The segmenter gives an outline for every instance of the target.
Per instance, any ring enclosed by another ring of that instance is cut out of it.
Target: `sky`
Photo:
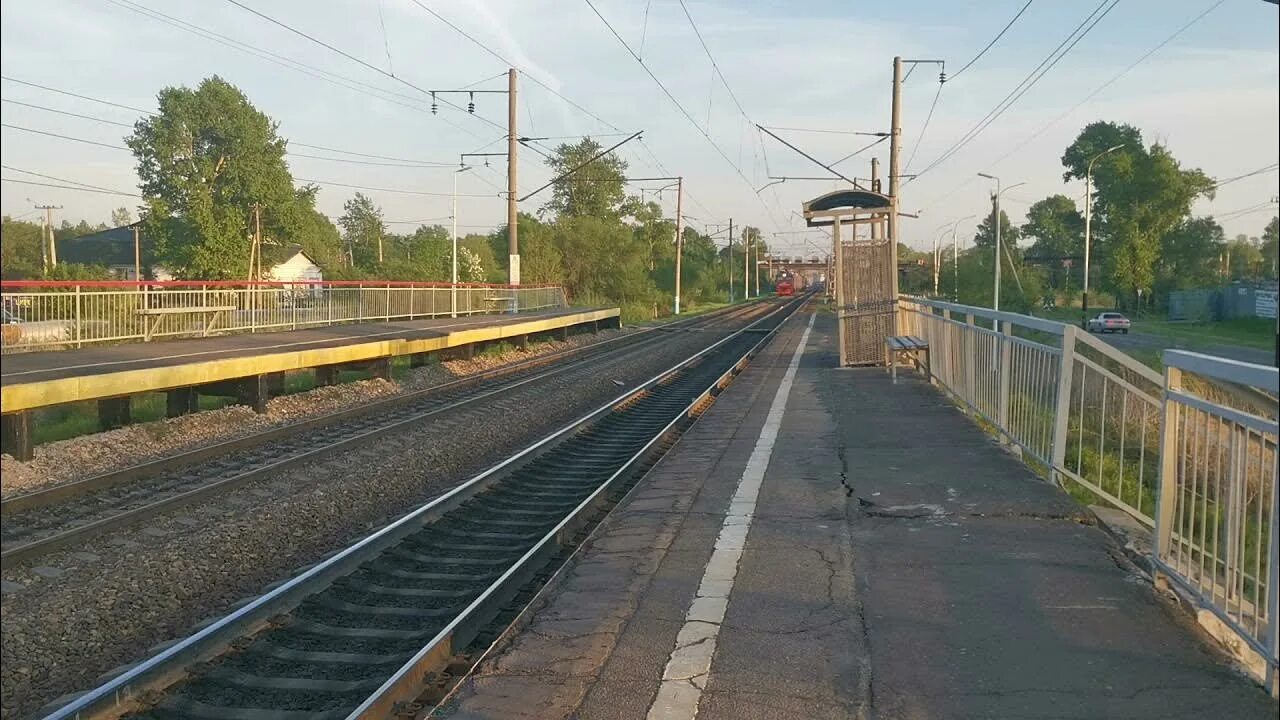
[[[137,180],[129,152],[28,131],[33,130],[119,146],[130,128],[30,107],[35,105],[130,125],[140,114],[22,84],[18,80],[151,111],[158,90],[217,75],[237,86],[293,143],[288,161],[295,178],[319,181],[319,210],[336,219],[358,185],[381,206],[393,231],[409,232],[421,221],[449,225],[453,184],[457,180],[459,232],[484,232],[505,222],[506,159],[498,157],[454,177],[461,152],[503,152],[507,98],[497,94],[475,95],[475,115],[442,104],[436,116],[421,89],[504,89],[508,63],[519,69],[518,135],[541,138],[539,150],[589,134],[606,146],[643,131],[619,150],[633,177],[684,177],[686,222],[701,230],[723,224],[755,225],[779,252],[812,253],[829,245],[825,231],[807,230],[797,214],[803,201],[844,185],[838,180],[790,180],[770,185],[771,177],[820,177],[830,173],[754,127],[762,124],[826,164],[864,147],[890,126],[892,57],[944,61],[949,80],[939,88],[938,65],[920,63],[908,77],[902,94],[903,166],[902,209],[920,216],[900,222],[903,242],[924,249],[957,219],[960,238],[972,235],[976,216],[989,211],[991,184],[978,171],[1001,177],[1005,212],[1018,224],[1031,202],[1058,192],[1080,200],[1084,184],[1062,181],[1061,153],[1089,121],[1106,120],[1136,125],[1147,143],[1163,142],[1185,166],[1222,180],[1275,164],[1280,154],[1280,33],[1276,6],[1261,0],[1120,0],[1066,55],[980,133],[941,163],[936,162],[1019,86],[1099,4],[1093,0],[1035,0],[989,51],[965,67],[1026,4],[1025,0],[900,0],[890,3],[759,0],[489,0],[239,0],[244,5],[342,51],[328,49],[225,0],[4,0],[0,25],[3,178],[136,192]],[[36,220],[35,205],[59,205],[55,220],[107,222],[113,207],[138,207],[135,197],[0,182],[0,212]],[[1226,185],[1194,211],[1219,216],[1228,235],[1259,235],[1275,209],[1278,173],[1273,170]],[[551,179],[543,157],[523,147],[517,160],[521,195]],[[881,142],[835,167],[848,178],[866,178],[874,156],[887,174],[889,142]],[[655,180],[632,185],[675,214],[676,194]],[[521,211],[536,212],[549,197],[547,191],[522,203]],[[440,96],[465,107],[466,95]],[[218,33],[216,41],[181,28]],[[1176,30],[1209,12],[1170,41]]]

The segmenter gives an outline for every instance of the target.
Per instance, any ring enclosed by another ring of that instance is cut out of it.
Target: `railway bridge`
[[[1277,555],[1275,369],[1169,350],[1160,374],[1069,326],[1030,317],[909,297],[894,298],[891,334],[913,340],[895,375],[881,363],[850,363],[838,313],[811,291],[792,299],[762,300],[663,325],[626,329],[514,365],[416,390],[326,422],[323,416],[101,475],[79,492],[67,486],[5,498],[5,654],[29,672],[5,676],[6,710],[19,717],[630,718],[1062,718],[1202,716],[1275,717]],[[93,644],[58,630],[74,621]],[[123,588],[134,588],[127,606],[109,600]]]

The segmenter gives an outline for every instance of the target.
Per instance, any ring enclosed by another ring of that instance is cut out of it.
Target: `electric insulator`
[[[432,102],[431,107],[431,111],[433,115],[438,114],[438,105],[436,99],[436,95],[434,91],[431,94]]]
[[[468,105],[468,112],[474,114],[475,108],[474,97],[474,93],[470,93],[469,96],[470,99]]]
[[[945,71],[939,73],[939,79],[940,83],[945,83],[946,79],[946,75]]]

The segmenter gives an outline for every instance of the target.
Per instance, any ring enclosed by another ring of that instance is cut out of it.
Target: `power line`
[[[752,184],[738,165],[733,162],[720,147],[698,123],[644,62],[627,44],[613,27],[595,6],[591,0],[585,0],[586,3],[609,31],[659,87],[667,97],[717,152],[735,171],[742,180],[754,191]],[[757,194],[757,199],[765,209],[776,226],[780,227],[773,215],[772,211]]]
[[[132,124],[114,121],[98,117],[91,116],[60,110],[54,108],[3,98],[0,102],[22,106],[63,115],[85,119],[111,125],[129,128],[133,128]]]
[[[78,186],[85,188],[114,194],[127,195],[135,197],[142,197],[137,193],[132,193],[89,184],[54,176],[44,174],[22,169],[8,165],[0,165],[2,168],[29,175],[46,179]]]
[[[92,145],[119,150],[128,151],[129,149],[123,146],[111,144],[70,136],[14,125],[7,123],[0,123],[0,127],[8,128],[41,135]]]
[[[467,32],[439,13],[418,0],[413,0],[415,5],[505,65],[519,69],[524,77],[570,106],[621,136],[628,134],[619,127],[544,82],[488,45]],[[642,137],[638,141],[661,175],[674,175],[660,161]],[[714,214],[686,188],[685,196],[693,204],[709,215]]]
[[[767,129],[779,131],[826,134],[847,135],[872,136],[879,137],[888,135],[889,133],[868,131],[852,131],[791,127],[769,126],[761,126]]]
[[[937,90],[931,104],[920,133],[914,145],[904,168],[903,173],[908,173],[919,149],[922,145],[925,136],[938,103],[945,81],[940,78]]]
[[[1273,199],[1250,206],[1232,211],[1216,216],[1217,220],[1231,219],[1266,210],[1277,204]]]
[[[376,99],[392,103],[425,114],[429,111],[425,105],[413,105],[392,98],[401,98],[413,102],[420,102],[418,97],[385,89],[360,80],[326,70],[274,52],[248,44],[226,35],[127,0],[106,0],[117,6],[186,32],[283,67]],[[464,132],[470,132],[443,118],[444,122]]]
[[[926,174],[952,157],[979,135],[1033,87],[1093,29],[1118,4],[1120,0],[1102,0],[1096,8],[1052,51],[1046,56],[1044,60],[972,128],[915,177],[908,180],[910,182]]]
[[[1216,189],[1223,186],[1240,180],[1274,171],[1280,167],[1280,163],[1274,163],[1267,166],[1239,175],[1215,183],[1211,189]]]
[[[146,115],[154,115],[153,112],[135,107],[91,97],[15,78],[5,75],[0,75],[0,79],[19,84],[89,101],[136,112]]]
[[[388,192],[422,196],[439,197],[484,198],[499,197],[494,194],[456,194],[445,192],[433,192],[396,188],[375,187],[322,180],[294,176],[293,179],[297,181],[319,185],[359,189],[382,192]]]
[[[289,145],[360,157],[398,162],[413,165],[451,167],[456,166],[453,162],[423,160],[367,153],[302,142],[291,139],[287,141]],[[129,110],[147,116],[156,116],[155,112],[102,99],[63,90],[6,76],[0,76],[8,81],[108,106]],[[58,113],[71,115],[104,123],[133,128],[133,125],[111,121],[104,118],[70,113],[39,105],[5,99],[2,101]],[[289,154],[307,157],[319,157],[303,155],[296,153]],[[506,138],[504,134],[499,140]]]
[[[105,190],[99,190],[71,185],[66,185],[23,180],[4,177],[0,177],[0,181],[18,184],[62,189],[100,194],[121,195],[133,197],[142,197],[136,194]]]
[[[995,45],[1032,4],[1033,0],[1028,0],[1018,12],[1000,32],[976,55],[949,78],[953,80],[970,67],[988,51]]]
[[[425,96],[430,96],[432,92],[409,81],[388,72],[330,44],[254,9],[236,0],[225,1],[271,23],[371,70],[407,86],[421,93]],[[501,125],[482,116],[474,113],[468,113],[481,121],[503,130]],[[464,112],[463,108],[444,98],[439,98],[439,102]]]
[[[1227,0],[1216,0],[1204,10],[1163,39],[1128,66],[1096,88],[1070,108],[1051,120],[1020,142],[990,165],[994,168],[1004,162],[1052,127],[1067,117],[1150,58],[1156,53],[1200,21],[1211,12],[1223,4]],[[975,178],[967,178],[938,199],[930,203],[931,205],[949,198],[962,188],[972,183]]]

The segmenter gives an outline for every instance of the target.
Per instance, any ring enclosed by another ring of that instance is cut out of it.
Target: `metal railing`
[[[560,286],[457,285],[425,283],[363,281],[311,282],[73,282],[7,281],[0,284],[4,313],[2,353],[58,349],[96,343],[148,341],[157,338],[285,330],[340,324],[516,312],[567,307],[566,295]]]
[[[1166,350],[1159,504],[1154,561],[1156,568],[1197,598],[1269,663],[1269,680],[1274,694],[1279,650],[1277,588],[1280,581],[1277,508],[1278,434],[1275,399],[1280,393],[1280,375],[1276,369],[1190,352]],[[1269,417],[1232,406],[1241,404],[1269,412]],[[1243,390],[1246,402],[1239,403]]]
[[[1277,369],[1178,351],[1165,351],[1165,376],[1075,326],[1022,315],[916,298],[900,299],[899,334],[919,336],[930,344],[932,380],[1056,482],[1076,484],[1155,531],[1154,565],[1195,596],[1267,660],[1269,683],[1275,693],[1277,657],[1277,466]],[[1195,373],[1194,382],[1186,382],[1183,373]]]

